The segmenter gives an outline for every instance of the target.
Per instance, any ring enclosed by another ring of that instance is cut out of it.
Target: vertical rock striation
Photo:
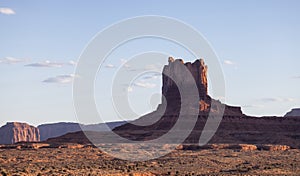
[[[14,122],[10,122],[0,128],[0,143],[3,144],[11,144],[23,141],[29,142],[40,141],[40,136],[38,128],[31,126],[25,123]]]
[[[173,77],[177,78],[178,83],[177,84],[184,84],[192,86],[196,83],[198,90],[199,95],[202,100],[206,99],[207,95],[208,95],[207,72],[208,67],[205,64],[203,59],[199,59],[197,60],[193,63],[190,62],[184,63],[182,59],[178,59],[174,60],[171,56],[168,60],[169,64],[164,66],[163,73],[163,77],[162,79],[163,83],[162,90],[162,94],[167,98],[176,96],[180,96],[179,92],[176,92],[177,89],[176,83],[169,77]],[[184,64],[186,67],[190,72],[193,77],[195,82],[191,81],[192,80],[187,79],[188,75],[183,75],[178,68],[179,63],[180,64]]]

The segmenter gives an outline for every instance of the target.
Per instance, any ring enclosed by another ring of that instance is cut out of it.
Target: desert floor
[[[118,159],[110,156],[101,151],[97,148],[41,148],[37,149],[0,149],[0,171],[2,175],[300,175],[300,149],[294,149],[274,151],[256,150],[244,151],[233,149],[216,149],[184,150],[176,150],[166,156],[152,160],[140,162],[127,161]]]

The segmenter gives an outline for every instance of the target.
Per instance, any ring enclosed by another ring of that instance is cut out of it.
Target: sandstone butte
[[[113,131],[119,135],[128,139],[139,141],[145,141],[154,139],[165,134],[171,129],[178,119],[182,106],[190,106],[186,104],[181,105],[181,98],[177,84],[196,84],[198,89],[199,101],[198,113],[197,121],[189,136],[186,138],[185,143],[198,143],[203,129],[206,122],[209,117],[210,112],[215,114],[222,113],[222,106],[224,111],[223,117],[219,127],[215,134],[208,143],[224,143],[247,144],[284,144],[299,148],[300,146],[300,117],[253,117],[243,114],[241,107],[230,106],[212,98],[208,94],[208,83],[207,78],[208,72],[208,68],[203,59],[198,59],[192,63],[188,62],[184,63],[183,59],[175,59],[169,56],[168,65],[164,65],[162,76],[162,102],[155,111],[145,115],[136,120],[113,129]],[[189,70],[193,77],[194,81],[188,80],[186,76],[181,73],[180,65],[184,65]],[[157,119],[157,115],[161,117],[157,122],[147,126],[141,126],[135,124],[148,124],[153,119]],[[187,122],[191,115],[188,111],[184,116]],[[180,135],[182,131],[187,129],[179,129],[176,134]],[[176,84],[170,77],[176,78]],[[190,112],[195,112],[192,108]]]

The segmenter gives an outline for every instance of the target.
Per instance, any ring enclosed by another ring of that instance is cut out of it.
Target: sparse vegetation
[[[5,149],[0,151],[0,175],[30,175],[34,176],[47,175],[123,175],[144,175],[148,176],[153,175],[235,175],[243,174],[250,175],[292,175],[300,172],[300,149],[295,149],[270,151],[262,150],[252,150],[248,151],[232,149],[228,147],[219,147],[219,149],[177,150],[161,158],[148,161],[138,162],[132,162],[114,158],[94,148],[83,148],[79,149],[65,148],[59,148],[21,149],[17,150],[13,149]]]

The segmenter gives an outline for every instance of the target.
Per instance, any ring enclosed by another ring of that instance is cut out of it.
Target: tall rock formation
[[[198,92],[199,97],[200,111],[204,112],[209,110],[209,105],[207,101],[210,101],[210,97],[208,95],[208,90],[207,71],[208,67],[205,64],[203,59],[198,59],[193,63],[189,62],[185,63],[182,59],[175,59],[170,56],[168,60],[169,64],[164,66],[162,76],[162,84],[163,82],[162,91],[162,95],[165,97],[162,97],[162,104],[165,105],[169,104],[167,108],[168,112],[174,113],[174,106],[176,107],[175,109],[180,110],[180,107],[178,107],[180,104],[180,93],[178,89],[178,84],[185,84],[186,87],[197,86]],[[188,79],[191,77],[188,75],[184,75],[179,67],[182,63],[189,71],[194,79]],[[171,79],[176,77],[176,83]],[[169,107],[172,106],[173,108]]]
[[[208,72],[208,68],[203,59],[197,59],[194,63],[189,62],[185,63],[182,59],[175,59],[169,56],[168,61],[168,65],[164,65],[162,76],[162,103],[158,106],[157,111],[155,111],[139,118],[131,123],[125,124],[114,129],[114,132],[124,137],[137,140],[144,140],[153,139],[168,132],[174,125],[178,119],[182,106],[184,106],[185,110],[186,121],[188,121],[190,117],[194,115],[195,111],[194,107],[190,107],[189,104],[182,104],[181,100],[181,96],[178,85],[184,85],[184,87],[188,89],[192,86],[196,86],[199,98],[198,102],[199,104],[198,110],[199,114],[196,124],[191,134],[187,139],[188,140],[194,142],[198,139],[204,126],[206,120],[210,112],[222,115],[224,108],[224,117],[236,117],[240,118],[245,116],[242,112],[240,107],[235,107],[222,104],[220,101],[212,99],[208,94],[208,80],[207,76]],[[153,124],[148,126],[140,126],[134,124],[148,124],[153,119],[157,119],[157,116],[161,118]],[[191,74],[183,70],[182,64]],[[185,75],[186,74],[192,75],[192,77]],[[186,130],[185,128],[180,130]],[[189,92],[188,90],[184,92]]]
[[[29,142],[40,141],[40,137],[38,128],[29,125],[25,123],[14,122],[10,122],[0,128],[0,144],[11,144],[24,141]]]

